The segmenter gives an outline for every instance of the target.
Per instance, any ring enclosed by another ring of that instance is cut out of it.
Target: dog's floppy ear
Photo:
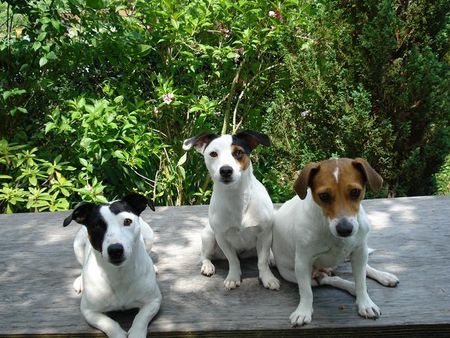
[[[260,144],[266,146],[270,146],[271,142],[268,136],[265,134],[254,131],[248,130],[250,131],[245,131],[237,133],[238,134],[233,135],[233,138],[245,143],[248,152],[252,151],[255,148]]]
[[[218,137],[218,135],[212,133],[204,132],[203,133],[185,140],[184,139],[183,145],[183,149],[187,151],[187,150],[192,149],[193,145],[198,152],[203,154],[203,152],[207,145],[214,139]]]
[[[131,193],[122,198],[122,201],[128,204],[132,209],[135,214],[139,216],[142,212],[146,209],[147,205],[154,211],[155,211],[154,205],[152,201],[150,201],[144,196],[140,194],[136,193]]]
[[[382,178],[370,165],[365,159],[359,158],[355,158],[352,163],[358,170],[360,170],[371,189],[375,192],[379,191],[383,183],[383,179]]]
[[[297,194],[302,200],[306,198],[307,192],[307,188],[312,186],[312,180],[319,170],[320,168],[320,163],[313,162],[308,164],[307,164],[299,174],[294,184],[294,190]]]
[[[70,224],[71,221],[74,220],[78,223],[85,225],[86,225],[86,220],[96,205],[97,204],[86,202],[82,202],[77,205],[73,211],[63,222],[63,227],[65,227]]]

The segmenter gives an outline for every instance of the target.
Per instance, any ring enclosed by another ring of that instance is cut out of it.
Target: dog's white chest
[[[333,268],[344,261],[351,253],[353,249],[353,245],[346,245],[344,246],[333,246],[327,251],[318,255],[313,264],[317,268]]]

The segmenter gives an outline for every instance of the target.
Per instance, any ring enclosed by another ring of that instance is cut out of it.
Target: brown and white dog
[[[275,215],[272,250],[277,267],[283,279],[299,284],[300,302],[297,308],[289,317],[293,326],[306,324],[311,322],[313,310],[313,297],[311,285],[316,286],[317,282],[311,280],[311,276],[317,275],[317,271],[321,271],[335,267],[349,257],[351,261],[355,284],[336,276],[325,276],[319,280],[319,285],[329,285],[341,288],[356,296],[356,302],[359,314],[366,318],[377,318],[381,313],[377,305],[372,301],[367,292],[366,275],[386,286],[396,286],[399,279],[390,273],[379,271],[367,265],[369,250],[367,244],[367,238],[370,227],[369,221],[361,203],[364,197],[367,184],[374,191],[379,191],[383,181],[380,175],[363,158],[351,159],[344,158],[323,161],[319,163],[310,163],[303,169],[294,184],[296,196],[282,205]]]

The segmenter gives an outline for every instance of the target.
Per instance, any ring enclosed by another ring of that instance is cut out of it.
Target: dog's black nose
[[[347,237],[350,236],[353,230],[353,226],[346,218],[342,218],[344,219],[340,220],[336,227],[336,230],[339,236],[343,237]]]
[[[220,175],[224,178],[230,178],[233,173],[233,168],[230,166],[222,166],[220,169]]]
[[[121,245],[123,244],[110,244],[107,249],[109,257],[111,261],[120,261],[123,259],[124,253],[124,247]]]

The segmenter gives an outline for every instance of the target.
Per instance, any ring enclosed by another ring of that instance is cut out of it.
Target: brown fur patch
[[[342,158],[344,159],[330,160],[320,162],[320,168],[311,181],[311,190],[315,201],[322,209],[325,215],[331,219],[346,215],[347,216],[354,216],[358,212],[361,200],[364,198],[365,190],[365,179],[360,171],[352,164],[354,160]],[[320,194],[329,193],[330,200],[325,202],[320,199]],[[358,188],[361,192],[357,198],[351,197],[351,191]],[[338,179],[337,181],[334,173],[338,167],[339,171]]]
[[[250,164],[250,159],[249,155],[245,152],[243,148],[237,145],[231,145],[231,151],[233,156],[239,164],[244,172],[248,168]]]

